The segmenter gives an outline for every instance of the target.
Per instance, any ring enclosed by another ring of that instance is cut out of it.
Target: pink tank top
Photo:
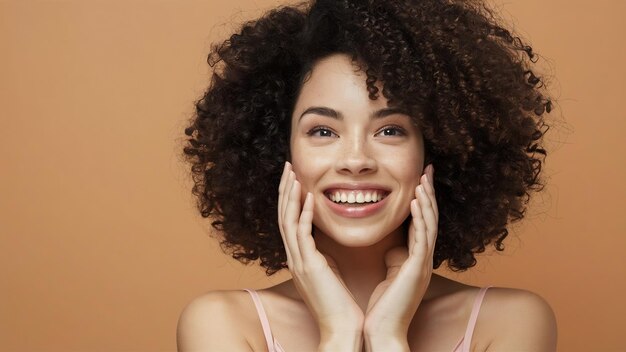
[[[481,305],[486,292],[489,287],[482,287],[476,296],[465,333],[453,350],[453,352],[469,352],[473,333]],[[265,338],[269,352],[286,352],[272,335],[268,319],[258,294],[255,290],[249,289],[244,289],[249,292],[254,302],[259,318],[261,322]]]

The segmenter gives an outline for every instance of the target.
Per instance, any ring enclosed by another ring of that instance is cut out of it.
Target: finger
[[[412,249],[412,254],[421,256],[428,252],[426,252],[428,244],[426,236],[426,225],[424,220],[420,203],[418,200],[414,200],[412,210],[412,221],[415,230],[412,235],[415,236],[415,243]],[[418,192],[416,188],[416,193]]]
[[[282,223],[284,224],[285,220],[285,213],[288,202],[289,193],[290,193],[293,183],[295,179],[295,173],[292,172],[294,171],[288,170],[287,173],[287,178],[285,183],[283,192],[281,198],[281,207],[280,211]]]
[[[301,253],[298,242],[297,235],[299,218],[301,213],[300,198],[301,187],[299,182],[295,178],[295,173],[291,172],[294,178],[288,197],[287,205],[285,211],[285,228],[286,232],[285,236],[287,239],[288,243],[294,263],[295,269],[301,269],[302,263]]]
[[[432,204],[425,190],[425,185],[419,185],[418,188],[418,196],[420,207],[422,211],[422,215],[425,222],[426,228],[426,233],[429,249],[433,246],[435,236],[437,232],[437,221],[435,213],[432,207]],[[427,178],[424,175],[423,179]]]
[[[292,171],[287,171],[287,177],[282,194],[280,197],[280,212],[281,216],[280,229],[281,235],[284,245],[286,252],[289,269],[293,269],[295,264],[293,259],[292,248],[290,244],[290,237],[288,236],[289,230],[288,221],[289,223],[288,215],[285,213],[288,202],[288,200],[293,183],[295,177]]]
[[[429,164],[429,168],[428,172],[429,178],[429,182],[432,184],[434,184],[434,166],[431,162],[431,164]]]
[[[302,210],[299,221],[297,235],[297,239],[299,246],[302,259],[305,262],[310,262],[315,259],[314,255],[317,250],[315,244],[313,237],[311,236],[313,215],[314,213],[314,198],[311,192],[307,192],[307,193]]]
[[[279,194],[282,194],[285,188],[285,182],[289,174],[290,169],[290,163],[286,161],[284,165],[283,171],[281,177],[278,192],[279,190]]]
[[[285,162],[284,168],[281,177],[278,190],[278,207],[277,211],[278,215],[278,219],[279,227],[282,222],[282,196],[284,192],[285,186],[286,181],[289,174],[288,171],[290,170],[290,166],[289,162]]]
[[[416,242],[415,233],[416,230],[413,219],[413,215],[412,215],[411,216],[411,220],[409,226],[408,239],[407,248],[411,249],[415,246]],[[417,202],[417,199],[413,199],[410,204],[410,208],[411,214],[415,213],[414,207],[416,207],[415,202]]]
[[[430,163],[425,174],[427,175],[425,182],[424,181],[426,193],[429,197],[432,204],[437,222],[439,218],[439,213],[437,205],[433,180],[434,168]]]

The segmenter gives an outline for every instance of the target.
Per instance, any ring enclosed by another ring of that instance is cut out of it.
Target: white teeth
[[[356,201],[356,199],[354,193],[350,193],[348,196],[348,203],[355,203]]]
[[[364,203],[364,195],[362,193],[358,193],[356,197],[356,202],[359,203]]]
[[[360,204],[367,203],[371,202],[372,203],[378,202],[384,199],[384,193],[375,191],[373,192],[368,192],[354,191],[345,193],[340,191],[336,191],[333,193],[328,194],[329,199],[336,203],[345,203],[352,204],[356,203]]]

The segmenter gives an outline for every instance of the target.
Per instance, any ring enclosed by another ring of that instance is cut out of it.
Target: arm
[[[233,319],[236,315],[229,308],[228,300],[222,292],[216,291],[204,295],[195,299],[186,306],[180,315],[177,328],[177,348],[179,352],[198,351],[252,351],[245,338],[240,332],[241,330]]]
[[[362,340],[363,340],[361,332],[355,332],[353,333],[348,333],[346,334],[340,333],[330,337],[322,338],[318,347],[318,352],[329,351],[329,352],[336,351],[351,351],[360,352],[362,348]]]
[[[522,351],[549,352],[556,350],[557,338],[557,328],[555,315],[548,303],[541,297],[528,291],[512,290],[503,290],[498,295],[500,308],[496,312],[497,318],[488,323],[490,330],[494,332],[492,341],[487,348],[487,352],[504,351]]]

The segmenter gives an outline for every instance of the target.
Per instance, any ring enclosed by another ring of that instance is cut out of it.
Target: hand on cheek
[[[385,257],[387,272],[386,279],[377,286],[369,301],[364,324],[364,332],[370,336],[380,334],[400,338],[405,337],[410,323],[430,282],[433,266],[433,257],[438,225],[438,213],[434,190],[432,186],[433,172],[433,166],[429,165],[420,179],[420,183],[415,190],[415,197],[410,204],[412,219],[409,230],[407,247],[397,247],[390,250]]]
[[[360,335],[362,330],[363,314],[342,279],[335,263],[331,257],[324,255],[316,249],[315,242],[311,235],[314,206],[313,194],[307,192],[304,203],[301,207],[301,186],[290,166],[287,162],[279,185],[278,224],[287,255],[287,265],[293,277],[294,283],[301,296],[318,323],[322,340],[328,338],[338,331]]]

